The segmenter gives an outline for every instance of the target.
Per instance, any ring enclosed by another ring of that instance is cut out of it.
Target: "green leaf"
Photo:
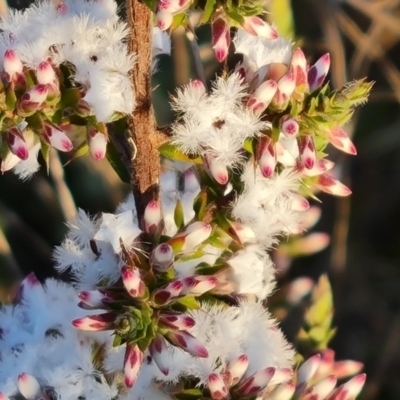
[[[193,208],[195,212],[195,214],[198,220],[202,221],[204,218],[206,213],[207,201],[207,191],[203,190],[196,196],[196,197],[193,204]]]
[[[192,158],[180,151],[173,145],[169,143],[167,143],[159,147],[160,154],[167,158],[178,161],[189,162],[191,163],[202,164],[202,160],[201,157],[194,157]]]
[[[174,397],[178,400],[200,400],[202,397],[202,391],[199,389],[188,389],[176,394],[175,392]]]
[[[44,160],[46,164],[47,173],[49,173],[49,166],[50,152],[51,148],[49,144],[48,144],[42,140],[41,141],[41,152]]]
[[[17,101],[17,99],[14,88],[14,85],[9,85],[6,89],[6,98],[5,100],[7,108],[9,111],[13,111],[15,108]]]
[[[158,0],[143,0],[143,3],[154,13],[156,13],[157,9],[157,6],[159,2]]]
[[[184,225],[184,212],[182,202],[179,200],[178,200],[175,207],[174,214],[174,221],[179,231]]]
[[[269,9],[271,13],[271,20],[276,24],[279,35],[284,37],[290,40],[294,37],[294,21],[291,4],[291,0],[269,0]]]
[[[126,183],[130,183],[130,178],[129,174],[122,161],[122,159],[116,148],[112,142],[113,141],[109,141],[107,144],[107,151],[106,156],[110,164],[116,172],[122,181]]]
[[[204,24],[208,23],[211,18],[217,7],[217,1],[215,0],[207,0],[206,5],[205,4],[202,20],[202,24]]]
[[[61,95],[61,97],[59,105],[61,109],[64,109],[69,107],[73,107],[78,103],[81,98],[81,95],[78,89],[74,88],[66,88],[68,89],[64,89]]]
[[[183,305],[189,309],[199,309],[200,307],[199,303],[198,302],[194,296],[192,296],[188,295],[177,301],[179,304]]]

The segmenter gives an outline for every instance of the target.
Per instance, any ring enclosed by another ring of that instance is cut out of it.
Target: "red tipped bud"
[[[296,120],[295,120],[292,118],[287,118],[281,122],[281,129],[284,134],[288,137],[293,137],[297,135],[299,131],[299,125]]]
[[[73,146],[72,142],[69,138],[64,131],[58,129],[54,126],[50,124],[45,123],[43,126],[43,138],[53,147],[60,151],[64,152],[68,152],[72,150]]]
[[[144,216],[145,228],[146,232],[150,233],[154,233],[157,229],[161,220],[161,208],[158,202],[154,200],[151,200],[147,205],[145,209]]]
[[[207,349],[193,336],[189,333],[185,331],[169,331],[166,336],[176,346],[181,348],[186,351],[190,354],[196,357],[206,358],[208,355]]]
[[[260,18],[256,16],[252,16],[250,17],[244,17],[243,28],[249,33],[253,35],[261,37],[267,39],[274,39],[278,38],[278,34],[275,29],[274,29],[267,23]]]
[[[250,97],[247,102],[247,106],[256,113],[259,113],[265,110],[271,102],[275,95],[278,87],[277,83],[273,80],[267,80],[260,85]]]
[[[314,166],[316,159],[315,148],[313,140],[311,136],[309,135],[305,135],[307,136],[303,136],[298,139],[299,144],[300,158],[303,165],[306,169],[311,170]]]
[[[54,82],[57,78],[56,74],[53,68],[49,62],[45,61],[39,64],[37,70],[36,76],[39,84],[49,84]]]
[[[326,400],[338,400],[336,399],[345,400],[352,400],[357,397],[357,396],[361,391],[365,383],[366,378],[366,374],[361,374],[356,376],[341,386],[332,393]]]
[[[321,357],[319,354],[317,354],[311,357],[302,364],[297,373],[297,390],[301,390],[300,393],[306,387],[309,380],[313,377],[316,372],[318,368],[320,363]]]
[[[346,186],[328,174],[323,174],[319,176],[317,180],[316,185],[320,190],[333,195],[340,196],[347,196],[351,194],[351,190]]]
[[[231,225],[236,235],[239,239],[242,245],[243,244],[253,244],[257,242],[256,236],[253,230],[249,227],[248,226],[235,221],[234,220],[231,224]]]
[[[247,369],[249,364],[249,360],[247,355],[243,354],[244,355],[241,355],[237,358],[229,363],[227,367],[227,371],[229,372],[231,379],[231,385],[233,386],[235,385],[241,380]]]
[[[346,361],[341,361],[335,362],[332,368],[331,373],[335,375],[338,379],[341,379],[350,376],[352,376],[358,373],[362,370],[364,366],[363,363],[351,360],[344,360]]]
[[[330,67],[330,57],[329,53],[326,53],[312,66],[308,72],[308,82],[310,86],[310,90],[313,91],[322,85],[326,77]]]
[[[295,391],[295,386],[293,383],[289,382],[281,385],[280,385],[276,388],[268,395],[268,399],[271,400],[291,400]]]
[[[164,337],[157,333],[156,336],[150,344],[149,351],[152,357],[160,370],[166,377],[169,373],[168,355],[167,350],[167,345]]]
[[[158,11],[156,15],[157,19],[157,26],[160,30],[164,31],[168,29],[172,24],[173,20],[173,14],[169,12],[165,11]]]
[[[123,283],[125,287],[129,294],[133,297],[139,297],[143,296],[145,291],[145,287],[144,283],[141,278],[139,269],[135,267],[126,266],[126,265],[121,268],[121,272]]]
[[[124,366],[125,385],[129,388],[133,386],[136,381],[143,362],[144,355],[137,345],[127,344],[125,355]]]
[[[102,308],[104,307],[104,302],[102,302],[106,299],[110,299],[110,297],[98,290],[93,290],[91,291],[83,291],[78,294],[79,299],[85,304],[89,306],[91,309]],[[86,307],[81,307],[84,308]]]
[[[242,396],[250,397],[260,392],[265,388],[266,388],[269,383],[273,377],[275,372],[275,368],[268,367],[260,371],[248,378],[238,385],[237,392]]]
[[[229,175],[228,170],[225,164],[218,160],[209,156],[205,156],[204,159],[204,164],[206,168],[206,170],[218,183],[222,185],[226,185],[227,184],[229,179]]]
[[[95,160],[101,160],[105,158],[107,147],[107,136],[97,131],[93,128],[88,128],[87,134],[87,138],[90,151],[91,154]]]
[[[321,175],[333,168],[335,164],[331,161],[326,159],[319,159],[321,160],[316,160],[312,169],[307,169],[300,165],[298,167],[299,170],[303,175],[311,177],[312,176],[316,176]]]
[[[182,294],[187,294],[195,296],[199,296],[212,289],[217,286],[218,282],[217,278],[213,276],[204,276],[199,275],[183,279],[184,289],[182,290]]]
[[[303,396],[306,400],[307,398],[314,399],[312,398],[319,399],[326,399],[326,398],[332,391],[335,387],[337,380],[336,376],[332,375],[331,375],[318,382],[318,383],[313,386],[309,388],[304,392]]]
[[[291,196],[292,203],[291,204],[291,208],[296,211],[305,211],[309,209],[310,207],[310,205],[307,199],[300,195],[296,193],[292,193]]]
[[[23,65],[17,54],[14,50],[10,49],[7,49],[4,55],[4,68],[6,75],[7,81],[11,82],[16,80],[17,76],[23,72]]]
[[[211,234],[212,230],[212,226],[210,224],[200,221],[196,221],[187,226],[183,231],[174,236],[178,238],[180,237],[184,237],[184,241],[183,245],[181,249],[183,251],[190,251],[194,250],[201,244],[208,239]]]
[[[212,30],[212,47],[214,50],[216,57],[216,59],[220,62],[224,61],[227,57],[230,43],[230,32],[228,23],[222,18],[219,18],[213,22],[211,26]]]
[[[204,94],[206,93],[206,89],[202,81],[198,79],[195,79],[191,81],[191,87],[197,90],[199,93]]]
[[[12,153],[22,160],[28,159],[29,155],[29,149],[26,143],[22,133],[18,127],[14,127],[9,129],[6,138],[7,142]]]
[[[152,295],[152,299],[155,304],[160,306],[165,305],[175,300],[180,295],[183,288],[183,283],[179,280],[175,280],[165,285],[160,288],[155,290]]]
[[[296,87],[302,85],[306,86],[308,82],[307,75],[307,61],[303,52],[300,48],[299,48],[294,51],[294,52],[292,56],[291,64],[291,68],[295,76]]]
[[[194,319],[186,315],[178,313],[168,312],[163,312],[159,317],[159,323],[163,326],[170,329],[175,330],[185,330],[194,327],[195,323]]]
[[[150,259],[150,263],[154,269],[160,271],[164,271],[168,269],[172,264],[174,259],[174,255],[172,247],[167,243],[162,243],[155,248],[152,253]]]
[[[36,378],[30,375],[25,373],[21,373],[18,377],[18,389],[23,396],[28,400],[34,400],[41,394],[42,390],[39,383]]]
[[[208,377],[208,387],[210,391],[212,399],[215,400],[223,400],[228,398],[229,396],[229,391],[225,383],[220,374],[216,373],[211,373]]]
[[[338,126],[336,126],[329,131],[329,140],[332,145],[338,149],[344,152],[352,155],[356,155],[357,153],[356,147],[354,145],[345,131],[345,130]]]
[[[257,154],[258,162],[262,175],[266,178],[270,178],[274,173],[277,161],[276,160],[276,154],[275,147],[274,143],[272,139],[268,137],[263,137],[260,141],[258,148]]]
[[[98,315],[93,315],[73,320],[72,323],[76,328],[87,331],[100,331],[112,329],[112,328],[117,317],[115,313],[109,312],[110,313],[105,313]]]

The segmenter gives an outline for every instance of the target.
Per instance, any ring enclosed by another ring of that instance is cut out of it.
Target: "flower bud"
[[[47,97],[48,93],[48,85],[38,84],[32,88],[22,96],[18,104],[18,109],[21,114],[25,116],[29,116],[35,113],[45,101]]]
[[[311,136],[310,135],[301,136],[298,140],[299,145],[300,157],[302,163],[305,168],[311,170],[314,166],[316,159],[315,149],[313,140]]]
[[[175,237],[183,237],[184,241],[183,245],[181,249],[183,251],[190,251],[194,250],[201,244],[208,239],[211,234],[212,230],[212,226],[210,224],[200,221],[196,221],[187,226],[183,231],[175,235]]]
[[[249,33],[253,35],[261,37],[267,39],[274,39],[278,38],[278,34],[275,29],[274,29],[267,23],[260,18],[256,16],[252,16],[250,17],[244,17],[243,28]]]
[[[220,62],[224,61],[227,57],[230,43],[230,32],[228,22],[221,18],[217,18],[211,25],[212,33],[212,47],[215,53],[216,59]]]
[[[26,143],[22,133],[18,127],[13,127],[8,130],[6,137],[7,142],[10,149],[12,153],[22,160],[28,159],[29,155],[29,149]]]
[[[212,400],[221,400],[228,399],[229,397],[229,391],[225,383],[220,374],[216,373],[211,373],[208,377],[208,387],[210,391]]]
[[[326,159],[319,159],[321,160],[316,160],[312,169],[307,169],[302,165],[298,165],[298,170],[304,175],[310,177],[320,175],[332,169],[335,164],[331,161]]]
[[[227,371],[230,373],[231,381],[231,385],[233,386],[235,385],[241,380],[245,373],[247,369],[249,364],[249,360],[247,355],[243,354],[238,357],[229,363],[227,367]]]
[[[162,243],[155,248],[152,253],[150,259],[150,265],[156,270],[162,272],[167,270],[172,264],[174,259],[174,255],[172,247],[167,243]]]
[[[332,145],[338,149],[344,152],[352,155],[356,155],[357,151],[354,145],[345,131],[345,130],[338,126],[336,126],[329,131],[329,140]]]
[[[351,190],[346,186],[337,180],[335,179],[330,175],[325,173],[325,174],[320,175],[317,180],[316,185],[320,190],[333,195],[340,196],[347,196],[351,194]]]
[[[72,141],[68,137],[65,132],[57,128],[53,125],[48,123],[44,123],[43,126],[43,132],[42,130],[43,137],[50,145],[60,151],[64,152],[68,152],[72,150],[73,146]]]
[[[243,397],[250,397],[262,391],[269,383],[273,377],[275,372],[275,368],[268,367],[257,372],[253,375],[246,379],[238,385],[237,392]]]
[[[107,147],[107,137],[103,133],[96,131],[93,127],[88,127],[87,132],[87,138],[91,155],[92,155],[95,160],[101,160],[105,158]]]
[[[73,320],[72,323],[76,328],[87,331],[102,331],[112,329],[113,325],[116,320],[117,316],[114,312],[109,312],[97,315],[93,315]]]
[[[145,228],[146,232],[151,233],[155,233],[160,223],[162,217],[161,214],[161,208],[158,202],[154,200],[151,200],[147,205],[145,209],[144,216]]]
[[[167,312],[163,312],[159,317],[158,323],[163,326],[170,329],[175,330],[184,330],[192,328],[195,324],[194,319],[186,315],[179,313]]]
[[[293,370],[289,368],[278,368],[280,369],[276,369],[273,377],[271,381],[271,385],[276,385],[280,384],[289,380],[293,374]]]
[[[262,175],[266,178],[270,178],[274,173],[277,161],[276,160],[276,154],[275,147],[274,143],[272,139],[268,137],[263,137],[260,141],[257,151],[257,159]]]
[[[52,66],[49,62],[45,61],[43,61],[38,65],[36,74],[37,78],[39,84],[49,84],[54,82],[57,78],[56,74]]]
[[[4,68],[6,75],[7,81],[10,82],[15,81],[16,78],[18,74],[22,74],[23,72],[23,65],[17,54],[14,50],[10,49],[9,49],[5,51],[3,64],[4,62]]]
[[[274,97],[277,91],[277,83],[273,80],[267,80],[261,84],[249,98],[246,105],[255,113],[259,113],[265,110],[268,106]]]
[[[106,294],[103,293],[98,290],[92,290],[90,291],[83,291],[78,294],[79,299],[84,303],[89,306],[93,309],[99,308],[103,308],[104,306],[103,300],[109,298]]]
[[[305,391],[302,397],[307,398],[326,399],[327,397],[332,391],[335,387],[337,380],[336,376],[332,375],[329,376],[319,381],[318,383],[311,387],[305,390]]]
[[[158,11],[156,15],[157,21],[157,26],[160,30],[164,31],[166,30],[172,25],[173,21],[173,14],[169,12],[165,11]]]
[[[140,272],[138,268],[125,265],[121,268],[121,272],[123,283],[125,287],[129,294],[133,297],[143,297],[145,290],[145,286],[140,276]]]
[[[257,242],[257,240],[254,231],[248,226],[235,221],[232,221],[230,224],[236,235],[239,239],[242,245],[243,244],[253,244]]]
[[[307,73],[307,61],[303,52],[300,48],[297,48],[294,52],[292,56],[291,64],[291,68],[295,76],[296,87],[302,86],[303,84],[306,88],[308,84]]]
[[[139,348],[136,344],[127,344],[126,348],[124,364],[124,374],[125,380],[124,378],[125,385],[129,388],[133,387],[133,386],[136,381],[143,362],[144,356],[143,352]]]
[[[326,53],[312,66],[308,72],[308,82],[310,86],[310,91],[313,91],[322,85],[326,77],[330,67],[330,57],[329,53]]]
[[[157,333],[156,336],[150,344],[149,347],[149,351],[152,357],[160,370],[166,377],[169,373],[169,354],[168,354],[166,341],[163,336]]]
[[[229,179],[229,175],[228,170],[225,164],[211,157],[206,155],[205,157],[204,155],[204,164],[206,168],[206,170],[218,183],[222,185],[226,185],[227,184]]]
[[[175,280],[165,285],[160,288],[155,290],[152,295],[152,299],[155,304],[159,306],[165,305],[176,299],[180,295],[183,288],[183,283],[179,280]]]
[[[185,278],[183,279],[184,289],[182,290],[182,294],[187,294],[195,296],[199,296],[212,289],[217,286],[218,282],[217,278],[213,276],[208,276],[196,275],[196,276]],[[185,288],[189,288],[187,292]],[[194,279],[194,282],[191,280]]]
[[[274,107],[283,109],[287,107],[290,97],[294,91],[296,86],[294,73],[291,71],[283,76],[279,81],[277,85],[278,86],[277,91],[273,99],[273,105]]]
[[[361,374],[356,376],[341,386],[337,389],[329,396],[327,400],[333,400],[337,399],[344,400],[352,400],[357,397],[357,396],[361,391],[364,385],[366,378],[366,374]]]
[[[204,94],[206,93],[206,89],[202,81],[198,79],[195,79],[190,82],[190,86],[194,89],[196,89],[199,93]]]
[[[169,340],[176,346],[181,348],[186,351],[190,354],[196,357],[207,358],[208,356],[208,352],[206,348],[193,336],[189,333],[185,331],[169,331],[166,335]]]
[[[317,354],[311,357],[302,364],[297,373],[297,386],[296,390],[301,389],[299,388],[304,389],[307,385],[308,381],[312,378],[316,371],[320,363],[321,357],[319,354]]]
[[[333,374],[339,379],[346,378],[344,377],[352,376],[360,372],[363,368],[363,363],[351,360],[346,360],[342,361],[338,361],[334,363],[332,367],[331,372]]]
[[[307,199],[302,196],[298,194],[293,192],[290,196],[291,202],[291,208],[296,211],[305,211],[309,209],[310,207],[310,205]]]
[[[298,122],[295,119],[291,118],[281,119],[281,120],[281,130],[285,136],[289,137],[293,137],[297,135],[299,131],[299,126]]]
[[[288,382],[281,385],[280,385],[276,388],[268,395],[268,399],[271,400],[291,400],[295,391],[295,386],[292,382]]]
[[[30,375],[25,373],[22,373],[18,375],[18,389],[25,399],[30,400],[34,400],[41,394],[42,390],[39,383],[36,378]]]

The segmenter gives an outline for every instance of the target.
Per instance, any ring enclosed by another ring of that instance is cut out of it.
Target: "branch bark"
[[[130,168],[129,169],[139,224],[143,229],[143,217],[146,206],[152,200],[159,201],[159,183],[160,161],[158,146],[160,142],[159,134],[156,127],[151,101],[151,68],[152,36],[152,13],[145,5],[137,0],[126,0],[127,19],[131,32],[128,45],[130,52],[137,56],[137,62],[131,76],[137,103],[135,110],[129,119],[130,138],[137,150],[135,155],[131,144]]]

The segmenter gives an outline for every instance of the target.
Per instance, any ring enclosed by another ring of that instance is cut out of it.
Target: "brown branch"
[[[135,110],[129,120],[129,127],[131,140],[129,145],[131,151],[129,172],[131,177],[131,181],[139,223],[143,225],[143,217],[145,208],[149,201],[159,199],[159,172],[160,166],[158,148],[159,139],[151,104],[151,62],[152,40],[152,15],[147,6],[137,0],[126,0],[127,20],[131,33],[128,43],[130,52],[136,55],[137,62],[131,76],[137,103]],[[136,147],[136,155],[133,154],[134,147]]]

